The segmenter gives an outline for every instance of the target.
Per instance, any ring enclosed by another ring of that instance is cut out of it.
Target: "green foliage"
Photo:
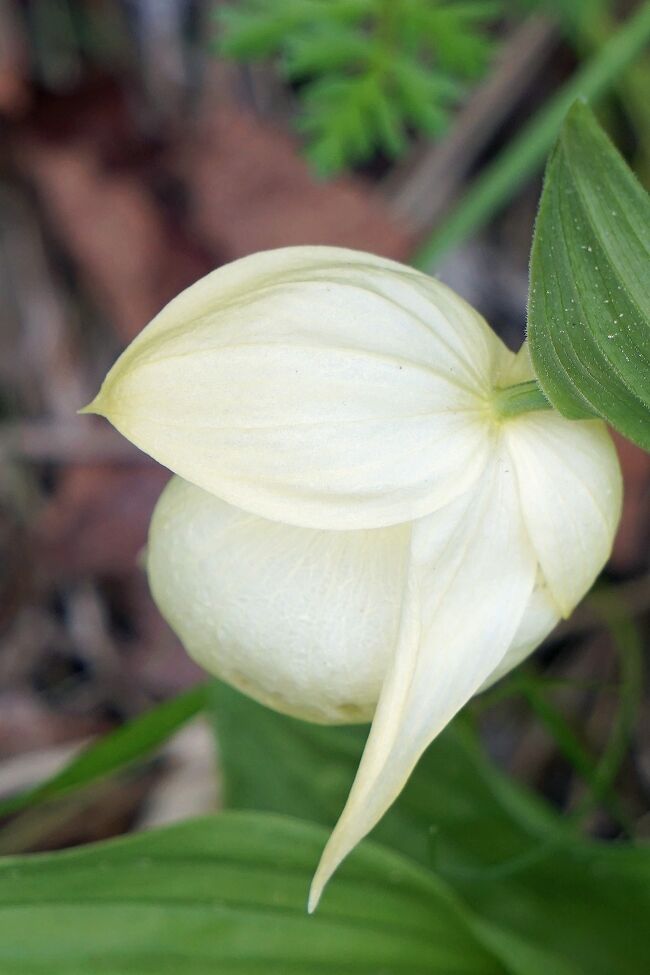
[[[456,720],[426,752],[398,800],[372,833],[383,844],[397,848],[425,865],[439,867],[443,862],[469,864],[500,862],[529,851],[531,843],[558,835],[558,825],[552,812],[531,794],[519,789],[508,779],[498,775],[482,754],[466,724]],[[214,682],[211,689],[212,711],[218,734],[226,806],[237,809],[253,809],[295,815],[332,827],[339,816],[358,766],[368,729],[364,727],[327,727],[294,720],[263,707],[223,684]]]
[[[572,824],[500,772],[484,756],[465,720],[457,720],[429,747],[396,803],[373,833],[373,838],[436,871],[484,919],[532,950],[549,952],[548,972],[566,975],[607,975],[622,970],[628,975],[644,975],[650,969],[650,946],[645,935],[645,919],[650,908],[650,846],[605,844],[580,838]],[[359,761],[367,730],[362,728],[328,728],[306,724],[271,712],[222,685],[213,686],[213,711],[219,734],[227,802],[233,808],[292,812],[331,826],[339,814]],[[522,971],[533,972],[530,962]]]
[[[5,975],[81,975],[91,969],[99,975],[144,975],[152,971],[248,973],[384,973],[531,975],[605,975],[620,970],[629,975],[646,973],[650,960],[644,925],[650,906],[650,848],[587,842],[545,803],[503,775],[486,759],[466,719],[457,719],[427,751],[397,802],[373,833],[383,847],[365,841],[337,873],[313,919],[305,913],[306,891],[329,829],[338,816],[355,773],[366,736],[366,728],[316,726],[278,715],[216,682],[160,706],[87,751],[33,797],[33,802],[85,784],[144,754],[205,706],[217,725],[227,805],[238,811],[149,834],[48,856],[5,857],[0,862],[0,971]],[[617,633],[624,651],[636,634]],[[279,817],[288,813],[314,821],[318,826]]]
[[[532,248],[528,330],[533,366],[546,396],[560,412],[571,419],[600,415],[620,432],[644,448],[650,448],[650,200],[585,105],[577,102],[568,115],[548,165]]]
[[[299,84],[303,110],[299,125],[308,138],[308,155],[320,173],[326,175],[369,158],[379,149],[393,158],[405,149],[410,129],[438,136],[447,124],[450,107],[462,92],[462,83],[481,76],[494,48],[488,29],[500,6],[489,0],[293,0],[271,5],[263,0],[247,0],[218,8],[221,31],[219,53],[242,60],[278,57],[285,78]]]
[[[377,975],[525,975],[518,958],[531,958],[538,964],[534,975],[543,975],[542,960],[491,926],[480,924],[443,881],[402,856],[367,843],[350,857],[315,917],[307,916],[305,905],[309,881],[328,832],[321,827],[275,816],[246,813],[228,813],[150,833],[53,855],[7,858],[0,862],[0,971],[5,975],[178,975],[288,975]]]
[[[588,20],[602,17],[610,5],[610,0],[518,0],[518,4],[526,13],[543,12],[554,17],[562,24],[566,24],[573,27],[579,26]]]
[[[564,117],[576,98],[585,98],[594,101],[610,90],[628,68],[638,62],[640,56],[647,50],[650,39],[650,3],[644,2],[606,41],[538,111],[489,166],[485,168],[450,213],[421,246],[412,259],[414,265],[428,271],[450,251],[477,232],[512,199],[521,186],[543,166],[544,159],[556,138]]]
[[[59,798],[72,791],[89,785],[145,757],[167,740],[170,736],[204,708],[206,699],[206,686],[200,686],[159,705],[91,745],[74,758],[65,768],[37,787],[0,802],[0,816],[12,814],[47,801]]]

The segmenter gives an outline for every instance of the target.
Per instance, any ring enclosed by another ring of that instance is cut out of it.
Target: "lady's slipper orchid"
[[[374,826],[400,791],[422,752],[471,696],[524,658],[583,596],[608,557],[620,512],[621,480],[613,445],[600,421],[571,422],[549,409],[505,417],[496,391],[533,378],[525,346],[515,357],[476,312],[444,285],[405,266],[364,253],[324,247],[296,247],[254,255],[215,271],[173,300],[122,354],[88,410],[106,415],[123,434],[178,475],[164,491],[152,519],[147,567],[155,600],[198,663],[262,702],[287,713],[319,722],[374,721],[356,779],[314,878],[310,900],[312,910],[328,878],[354,845]]]

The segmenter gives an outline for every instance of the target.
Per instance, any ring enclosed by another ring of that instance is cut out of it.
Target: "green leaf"
[[[35,788],[0,802],[0,816],[8,815],[52,799],[58,798],[74,790],[85,786],[115,772],[150,753],[206,706],[206,686],[202,685],[161,704],[119,728],[88,747],[77,756],[63,769],[48,780]]]
[[[374,76],[370,75],[347,76],[331,74],[311,84],[303,99],[304,111],[299,120],[300,129],[311,136],[308,155],[318,172],[324,176],[332,174],[343,166],[347,160],[361,161],[371,155],[376,134],[373,106],[382,93]]]
[[[240,0],[240,3],[221,3],[215,10],[218,33],[217,49],[221,55],[244,59],[269,56],[281,50],[285,42],[303,36],[303,32],[311,33],[314,28],[318,29],[356,23],[372,15],[377,5],[376,0],[283,0],[281,5],[276,4],[270,5],[267,0]]]
[[[375,46],[371,37],[337,24],[325,26],[310,32],[298,32],[291,34],[286,38],[283,65],[284,74],[290,79],[300,79],[313,75],[330,72],[337,72],[349,65],[358,68],[366,66],[373,56]]]
[[[484,168],[474,183],[464,191],[463,197],[420,246],[412,261],[415,266],[428,271],[446,254],[478,231],[513,197],[521,186],[537,171],[556,138],[563,119],[577,97],[597,99],[614,85],[623,72],[644,53],[650,39],[650,3],[644,1],[606,41],[563,85],[522,128],[491,164]]]
[[[285,32],[294,28],[296,20],[291,14],[273,18],[265,18],[254,9],[240,9],[234,6],[220,5],[217,9],[217,25],[219,29],[218,42],[218,52],[224,56],[243,59],[264,57],[280,43]]]
[[[397,801],[373,833],[373,838],[436,870],[486,922],[493,923],[530,948],[552,954],[547,972],[607,975],[620,971],[628,975],[646,975],[650,968],[650,945],[645,933],[650,906],[650,846],[605,844],[581,839],[572,826],[539,799],[497,770],[484,754],[463,718],[450,725],[426,752]],[[226,802],[230,807],[290,812],[331,826],[338,817],[358,765],[367,732],[365,728],[325,728],[281,716],[216,683],[210,689],[225,781]],[[329,885],[334,890],[339,880],[337,874]]]
[[[540,384],[552,404],[567,417],[578,418],[599,415],[640,446],[650,450],[650,200],[585,105],[577,102],[566,117],[557,145],[549,161],[532,248],[528,330],[532,360]]]
[[[438,135],[447,121],[449,104],[458,102],[461,92],[458,78],[474,78],[484,70],[493,47],[488,28],[501,8],[488,0],[460,3],[423,3],[419,0],[294,0],[284,0],[281,5],[271,5],[261,0],[245,0],[221,5],[217,16],[221,27],[220,54],[241,59],[277,57],[286,77],[303,82],[296,94],[303,107],[297,127],[308,136],[307,155],[321,175],[330,175],[347,165],[369,160],[379,149],[390,156],[397,156],[406,149],[411,129]]]
[[[451,724],[426,752],[395,804],[372,834],[379,841],[400,850],[427,866],[445,864],[474,870],[520,857],[550,838],[555,841],[563,822],[544,803],[500,773],[488,762],[462,717]],[[367,735],[367,727],[351,726],[326,727],[288,718],[250,700],[223,683],[214,681],[210,686],[211,711],[216,725],[224,784],[224,799],[227,807],[288,813],[332,827],[338,818],[355,775]]]
[[[272,816],[227,813],[158,831],[60,853],[0,860],[0,971],[5,975],[203,975],[313,975],[505,975],[509,972],[525,975],[526,969],[503,964],[497,957],[514,950],[507,937],[479,923],[440,880],[402,857],[367,843],[348,860],[315,916],[307,916],[305,905],[309,882],[327,832],[318,826]]]
[[[613,819],[618,821],[627,832],[631,834],[631,827],[614,791],[603,793],[598,774],[598,767],[589,749],[559,710],[547,698],[534,679],[524,679],[519,680],[519,686],[528,704],[541,723],[552,737],[560,751],[586,783],[591,791],[595,805],[603,805]]]
[[[472,894],[466,899],[477,912],[496,923],[509,924],[522,936],[539,945],[549,944],[582,975],[608,975],[619,971],[629,975],[646,975],[650,968],[650,945],[645,931],[650,903],[650,849],[646,846],[587,843],[582,842],[554,853],[509,878],[490,883],[456,883],[457,890]]]
[[[449,116],[448,107],[452,102],[457,101],[462,92],[458,83],[448,77],[405,57],[394,59],[392,66],[392,79],[406,119],[430,135],[439,135],[447,125]]]
[[[495,45],[488,32],[490,23],[502,13],[499,4],[483,2],[464,3],[457,0],[453,3],[439,4],[422,7],[423,38],[442,67],[450,72],[467,77],[478,77],[485,69],[490,57],[494,53]]]

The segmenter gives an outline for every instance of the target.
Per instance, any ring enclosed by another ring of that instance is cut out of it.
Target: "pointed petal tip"
[[[310,916],[315,912],[320,902],[325,886],[330,878],[331,872],[323,876],[320,864],[311,882],[308,898],[307,911]]]
[[[549,596],[561,620],[567,620],[572,614],[575,608],[576,604],[575,602],[570,602],[562,591],[552,590],[548,588]]]
[[[337,833],[336,829],[328,840],[312,880],[309,892],[307,910],[309,914],[313,914],[318,906],[325,888],[343,858],[344,857],[334,858],[332,852],[332,841]]]
[[[103,398],[100,392],[92,401],[78,410],[77,411],[77,415],[95,414],[98,415],[106,416],[106,412],[102,405]]]

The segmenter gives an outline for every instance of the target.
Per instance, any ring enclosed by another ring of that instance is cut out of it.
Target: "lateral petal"
[[[397,648],[383,686],[368,741],[347,804],[321,858],[310,892],[309,909],[313,911],[330,876],[350,850],[370,831],[398,795],[422,752],[495,670],[510,647],[534,587],[536,561],[521,518],[516,481],[506,452],[495,444],[495,457],[477,485],[446,508],[413,524],[411,558]]]
[[[477,312],[441,283],[402,265],[354,251],[308,247],[265,252],[220,268],[172,301],[134,341],[111,370],[90,410],[106,415],[125,436],[183,478],[241,508],[272,520],[319,529],[373,528],[412,520],[447,504],[471,485],[487,462],[486,416],[494,375],[501,366],[505,349]]]
[[[593,583],[609,556],[620,516],[622,500],[622,480],[616,452],[604,424],[599,421],[569,421],[553,411],[540,411],[520,416],[504,424],[505,439],[517,475],[522,510],[527,529],[549,591],[562,616],[568,616]]]
[[[508,673],[534,651],[552,631],[560,620],[559,610],[538,570],[536,582],[525,610],[511,644],[506,653],[496,668],[489,676],[480,689],[482,691],[489,687]]]

